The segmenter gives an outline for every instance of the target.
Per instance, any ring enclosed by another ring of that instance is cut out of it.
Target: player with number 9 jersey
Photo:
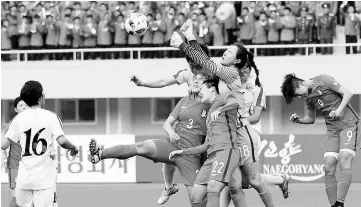
[[[320,75],[313,78],[313,83],[312,88],[309,89],[309,93],[305,101],[307,106],[307,110],[317,110],[321,113],[324,118],[326,124],[327,132],[327,139],[325,145],[325,152],[333,152],[337,153],[341,150],[339,149],[348,151],[355,156],[355,152],[356,150],[359,137],[358,136],[360,132],[358,124],[359,124],[359,118],[357,114],[350,104],[347,104],[345,108],[341,112],[339,117],[335,118],[330,116],[331,111],[336,110],[342,102],[342,97],[336,92],[340,89],[341,85],[331,77],[326,75]]]

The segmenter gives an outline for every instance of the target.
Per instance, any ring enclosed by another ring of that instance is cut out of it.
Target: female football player
[[[126,159],[138,155],[157,162],[171,164],[177,167],[181,175],[190,197],[192,187],[196,177],[196,173],[201,167],[200,155],[193,155],[185,156],[174,161],[169,161],[169,155],[172,151],[199,146],[204,142],[206,130],[206,119],[210,105],[208,104],[201,103],[198,94],[200,90],[200,86],[199,81],[195,80],[191,88],[192,93],[181,99],[176,106],[164,124],[163,128],[167,134],[167,139],[151,139],[129,145],[119,145],[105,149],[101,149],[97,144],[96,140],[92,139],[89,145],[90,152],[89,159],[93,164],[97,163],[101,160],[114,158],[121,159]],[[178,122],[173,131],[172,125],[178,121]]]
[[[239,118],[237,129],[237,136],[241,137],[242,141],[240,145],[242,154],[240,162],[240,165],[251,186],[256,189],[260,196],[266,207],[273,207],[274,205],[271,193],[268,187],[262,178],[259,171],[258,154],[258,141],[260,140],[259,136],[255,131],[247,119],[248,108],[250,108],[253,101],[253,95],[254,81],[243,83],[240,76],[240,70],[245,67],[252,68],[256,71],[257,76],[255,81],[256,85],[260,85],[257,68],[253,60],[253,54],[247,51],[247,49],[240,44],[236,44],[232,46],[224,53],[220,64],[216,64],[208,57],[200,52],[195,50],[190,45],[186,44],[178,33],[173,33],[171,40],[171,46],[181,49],[184,53],[192,58],[192,60],[201,65],[212,73],[220,77],[222,81],[226,83],[235,96],[240,103],[239,112],[238,110]],[[189,41],[195,39],[191,31],[188,32],[190,27],[187,27],[183,33],[188,40]]]

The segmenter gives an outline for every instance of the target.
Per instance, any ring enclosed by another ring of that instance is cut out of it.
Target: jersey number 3
[[[38,156],[42,155],[46,152],[47,148],[47,142],[45,139],[41,138],[39,140],[39,136],[44,129],[45,131],[45,128],[42,128],[36,133],[32,140],[31,145],[32,150],[34,154]],[[25,153],[21,156],[32,156],[32,154],[30,152],[31,131],[31,129],[30,128],[29,130],[28,130],[24,132],[26,136],[25,151]],[[39,153],[38,154],[36,150],[39,142],[41,142],[42,146],[41,147],[41,152]]]
[[[194,120],[190,118],[189,120],[189,124],[187,124],[187,128],[190,129],[194,128],[193,127],[193,124]]]

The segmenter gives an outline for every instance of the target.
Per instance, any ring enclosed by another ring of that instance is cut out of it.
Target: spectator
[[[275,45],[280,43],[280,33],[279,31],[282,25],[281,26],[281,21],[276,9],[275,8],[270,11],[270,16],[268,20],[269,29],[268,30],[268,44],[270,44]],[[268,51],[268,55],[276,55],[276,56],[280,55],[280,49],[278,48],[270,48]]]
[[[23,18],[23,16],[28,16],[29,15],[28,12],[27,8],[22,4],[19,6],[18,18],[19,20]]]
[[[45,41],[47,49],[52,50],[57,48],[58,41],[59,37],[59,29],[56,24],[53,16],[52,15],[48,15],[46,20],[45,29],[46,37],[46,41]],[[50,61],[51,60],[55,59],[55,56],[57,56],[53,53],[49,53],[48,57]]]
[[[27,16],[23,16],[21,22],[18,26],[19,41],[18,44],[20,50],[29,50],[30,48],[30,30],[29,17]],[[24,58],[22,54],[20,56],[20,60],[23,60]],[[27,59],[30,59],[28,55],[27,54]]]
[[[142,39],[142,43],[144,47],[152,47],[153,45],[153,35],[154,31],[151,29],[146,33],[145,33]],[[154,51],[143,51],[143,57],[146,58],[152,58],[154,57],[153,52]],[[148,22],[153,23],[154,19],[152,14],[150,12],[147,16],[147,18]]]
[[[237,20],[240,25],[240,36],[239,38],[242,43],[246,45],[252,45],[252,40],[254,32],[254,21],[255,23],[254,15],[251,11],[250,13],[249,10],[246,6],[242,11],[241,17],[238,17]]]
[[[179,24],[179,22],[176,18],[176,11],[175,7],[171,6],[169,9],[167,14],[167,18],[165,18],[166,28],[166,32],[165,39],[166,45],[170,46],[170,39],[173,33],[176,29],[176,28]],[[167,51],[167,57],[172,57],[172,51]]]
[[[123,14],[121,14],[117,17],[117,21],[114,23],[115,31],[115,36],[114,41],[115,47],[119,48],[123,48],[127,47],[127,44],[128,34],[125,29],[124,18]],[[117,59],[120,57],[120,58],[124,58],[126,53],[127,52],[115,52],[114,54],[114,58]]]
[[[36,14],[34,17],[34,21],[30,27],[31,36],[30,41],[30,45],[32,50],[39,50],[43,48],[44,44],[43,38],[43,34],[45,30],[44,26],[46,22],[42,22],[39,15]],[[31,60],[42,60],[43,56],[44,56],[43,53],[37,54],[35,54],[35,53],[31,55]]]
[[[199,21],[198,14],[194,12],[193,12],[191,16],[192,25],[192,29],[194,37],[198,40],[197,41],[201,40],[199,38]]]
[[[105,12],[103,18],[98,24],[98,47],[103,48],[107,48],[111,47],[112,41],[111,32],[113,32],[114,31],[113,26],[110,21],[111,19],[110,14],[109,12]],[[101,56],[100,54],[101,59],[111,59],[111,53],[107,52],[101,52]]]
[[[336,35],[336,22],[335,18],[333,14],[329,12],[330,5],[326,3],[325,3],[321,5],[323,9],[323,14],[318,18],[317,31],[318,35],[318,39],[319,39],[321,44],[331,44],[333,43],[333,39]],[[323,55],[327,53],[328,54],[332,54],[332,47],[321,47],[321,52]]]
[[[162,16],[162,13],[159,11],[157,11],[155,19],[152,23],[153,38],[153,46],[156,47],[161,47],[165,45],[165,41],[166,25]],[[157,58],[161,57],[162,51],[156,51],[154,53]]]
[[[72,23],[70,14],[66,14],[64,17],[64,21],[60,21],[58,24],[59,29],[59,33],[58,48],[61,49],[70,49],[71,47],[71,42],[73,37],[72,34],[72,30],[74,26]],[[68,61],[71,57],[71,53],[58,53],[57,56],[57,60],[63,60],[64,58]]]
[[[210,27],[210,31],[212,38],[212,43],[210,43],[214,46],[224,46],[225,42],[224,41],[224,32],[223,34],[224,29],[224,25],[214,16],[212,19],[211,25]],[[222,51],[220,50],[212,50],[214,51],[212,55],[212,56],[216,57],[220,57],[222,55]]]
[[[346,43],[357,43],[357,38],[360,34],[360,20],[358,16],[356,16],[354,7],[351,5],[345,7],[345,5],[342,5],[340,6],[346,9],[347,9],[347,13],[343,12],[342,13],[344,17],[345,21],[345,29]],[[356,46],[352,46],[352,50],[353,54],[356,54],[357,52],[357,48]],[[350,46],[347,46],[346,49],[346,54],[350,54]],[[343,11],[343,9],[340,10]]]
[[[236,12],[234,7],[232,7],[233,9],[234,10],[230,11],[229,17],[224,21],[224,25],[226,32],[226,44],[229,45],[233,44],[235,41],[234,35],[234,31],[236,24]]]
[[[1,32],[1,49],[2,51],[11,50],[11,43],[9,27],[9,20],[6,19],[2,21]],[[1,60],[4,61],[10,61],[10,54],[1,54]]]
[[[101,21],[104,20],[104,17],[106,13],[108,13],[109,8],[107,4],[103,3],[100,5],[100,9],[98,13],[99,17],[99,20],[97,21]]]
[[[283,44],[294,44],[295,40],[295,36],[294,32],[296,25],[296,19],[291,12],[291,10],[289,7],[285,7],[284,11],[284,15],[285,16],[281,17],[281,23],[282,27],[280,37],[282,45]],[[286,55],[287,51],[289,51],[289,54],[292,55],[294,54],[294,48],[281,48],[281,55]]]
[[[209,45],[211,41],[209,30],[209,25],[206,14],[205,13],[201,13],[199,16],[199,31],[198,35],[199,37],[200,43],[204,44],[208,44]]]
[[[11,6],[10,9],[10,13],[7,17],[9,24],[8,29],[11,41],[11,48],[14,49],[18,49],[18,37],[17,30],[18,20],[17,7],[15,6]]]
[[[306,6],[301,9],[301,17],[298,17],[297,19],[296,34],[296,42],[299,44],[310,44],[312,41],[312,30],[313,22],[312,17],[308,15]],[[299,53],[302,55],[306,54],[305,53],[305,48],[299,48]]]
[[[73,35],[72,42],[72,48],[79,48],[83,47],[83,30],[81,26],[81,18],[77,16],[73,19],[73,26],[74,24],[72,31],[72,37]],[[80,4],[79,5],[80,7]]]
[[[260,19],[255,22],[255,26],[253,39],[253,43],[257,45],[263,45],[267,43],[267,31],[269,26],[268,23],[267,17],[265,13],[261,13],[259,18]],[[257,54],[262,55],[267,55],[266,49],[261,48],[259,49]]]
[[[76,16],[77,17],[79,18],[81,22],[84,22],[84,16],[85,14],[83,10],[81,10],[81,6],[80,2],[75,2],[74,5],[74,10],[72,12],[72,18],[73,20]]]
[[[86,23],[87,24],[83,25],[84,43],[84,47],[87,48],[95,48],[97,45],[97,38],[96,40],[97,34],[97,26],[93,21],[93,17],[90,15],[88,15],[86,19]],[[87,52],[85,53],[84,54],[84,58],[86,61],[90,57],[95,60],[96,56],[94,52]]]

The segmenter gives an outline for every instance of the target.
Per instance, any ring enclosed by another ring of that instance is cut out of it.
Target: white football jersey
[[[50,158],[51,153],[54,153],[54,142],[59,136],[64,135],[62,124],[58,116],[53,112],[39,108],[34,108],[36,109],[29,108],[16,116],[10,124],[7,132],[5,136],[15,142],[19,141],[22,148],[22,158],[19,164],[19,169],[16,184],[20,189],[24,189],[37,190],[50,188],[55,186],[56,173],[55,162]]]
[[[257,107],[262,107],[264,111],[266,108],[266,97],[262,85],[261,87],[255,86],[254,91],[254,97],[251,108],[250,107],[249,114],[250,116],[253,115],[254,111],[254,107],[259,106]],[[257,131],[257,133],[261,134],[261,118],[258,123],[252,125],[255,130]]]

